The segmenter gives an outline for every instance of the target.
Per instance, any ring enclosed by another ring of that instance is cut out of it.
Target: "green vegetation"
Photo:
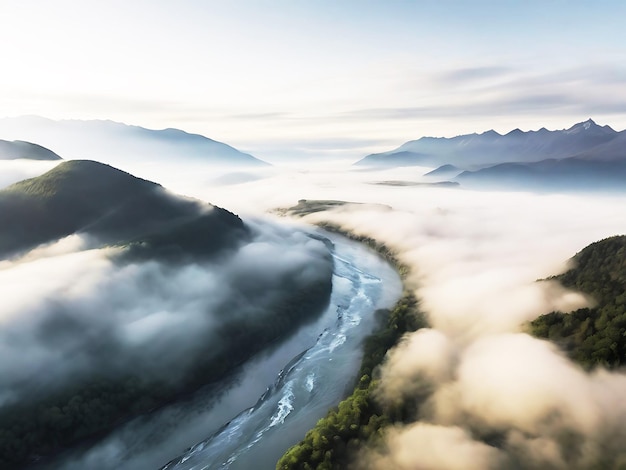
[[[200,388],[223,379],[234,373],[243,362],[288,335],[320,313],[328,304],[332,287],[332,259],[329,253],[315,280],[280,279],[279,288],[267,293],[254,286],[240,289],[241,298],[231,298],[205,314],[213,316],[200,345],[188,345],[184,366],[162,346],[155,365],[155,354],[139,361],[116,335],[104,336],[75,351],[77,361],[83,360],[90,366],[87,372],[77,373],[68,378],[45,377],[55,383],[48,388],[42,377],[27,378],[25,383],[16,385],[19,391],[18,402],[0,403],[0,469],[20,468],[39,460],[44,460],[81,443],[104,435],[126,421],[190,395]],[[250,232],[239,217],[223,209],[171,195],[158,185],[97,162],[72,161],[63,163],[44,175],[18,183],[0,192],[0,212],[3,222],[0,232],[0,258],[24,251],[39,243],[52,241],[76,232],[86,232],[104,244],[124,244],[127,248],[117,262],[158,259],[174,263],[195,262],[250,240]],[[70,322],[65,326],[63,308],[58,306],[60,323],[63,332],[82,336],[81,322]],[[52,325],[44,322],[40,334],[49,340],[53,336]],[[253,314],[244,315],[240,307],[246,303],[254,306]],[[116,367],[107,367],[108,358]]]
[[[360,378],[351,395],[341,402],[336,409],[330,410],[326,417],[319,420],[315,427],[306,433],[303,441],[289,449],[278,462],[276,468],[281,470],[310,469],[326,470],[347,468],[358,450],[367,445],[375,445],[387,425],[403,421],[410,415],[410,411],[403,406],[386,407],[375,401],[375,391],[377,387],[377,368],[382,362],[387,351],[397,343],[405,333],[413,331],[425,326],[425,321],[419,313],[416,299],[408,292],[387,315],[387,321],[383,328],[368,338],[364,345],[364,355],[359,373]]]
[[[92,371],[89,376],[72,383],[51,394],[24,399],[16,405],[0,407],[0,469],[20,468],[38,458],[50,456],[79,443],[105,434],[121,423],[187,396],[202,387],[234,373],[240,364],[272,343],[287,335],[326,307],[330,298],[331,282],[329,274],[323,281],[295,290],[285,289],[290,294],[283,297],[265,310],[264,314],[243,320],[226,321],[201,349],[195,352],[195,362],[180,379],[151,379],[132,372],[123,376],[111,376]]]
[[[0,212],[3,224],[0,230],[0,258],[14,255],[40,244],[53,241],[75,233],[86,232],[107,244],[131,244],[138,255],[151,256],[172,252],[186,252],[195,256],[209,255],[246,238],[247,231],[242,221],[236,215],[217,207],[207,212],[209,206],[198,201],[171,195],[159,185],[136,177],[107,165],[90,161],[67,161],[41,176],[22,181],[0,191]]]
[[[553,312],[541,316],[530,323],[530,331],[536,336],[553,341],[563,348],[572,359],[587,368],[598,366],[617,368],[626,364],[626,236],[616,236],[591,244],[573,257],[575,267],[563,274],[553,278],[566,287],[585,293],[597,303],[594,307],[580,309],[571,313]]]
[[[27,464],[55,453],[82,440],[99,435],[126,419],[146,412],[154,408],[172,394],[172,386],[165,383],[147,383],[134,375],[116,380],[100,377],[71,386],[44,399],[30,401],[15,406],[5,407],[0,410],[0,468],[7,469],[22,468]]]
[[[289,449],[277,463],[277,470],[337,470],[355,467],[354,458],[364,447],[379,446],[385,428],[391,424],[404,422],[416,414],[409,404],[402,402],[385,406],[374,399],[378,380],[378,369],[388,349],[396,344],[405,333],[427,325],[421,315],[415,298],[406,293],[387,317],[385,325],[367,340],[358,381],[352,394],[333,409],[310,430],[301,442]],[[539,337],[549,339],[557,343],[576,361],[588,369],[598,366],[617,368],[626,364],[626,236],[617,236],[594,243],[577,254],[573,259],[575,267],[563,274],[552,278],[567,287],[584,293],[595,301],[594,306],[580,309],[571,313],[553,312],[538,318],[529,325],[531,332]],[[375,249],[391,262],[396,264],[405,278],[408,268],[400,264],[392,251],[374,239],[347,234],[340,228],[331,224],[319,224],[328,231],[342,233]],[[297,211],[286,212],[296,215],[306,215],[306,208],[301,201]],[[320,207],[313,201],[304,201],[312,208]]]
[[[276,209],[275,212],[283,215],[287,214],[300,217],[317,212],[321,212],[338,207],[348,204],[348,202],[336,200],[311,200],[301,199],[296,206],[291,207],[287,209]]]
[[[406,292],[390,312],[377,312],[381,317],[381,327],[365,341],[363,358],[359,372],[359,379],[351,395],[341,402],[336,409],[330,410],[326,417],[319,420],[315,427],[309,431],[301,442],[288,450],[278,462],[276,468],[282,470],[303,470],[316,469],[320,470],[345,469],[349,467],[353,457],[364,446],[376,445],[381,437],[386,426],[403,421],[409,417],[413,410],[409,410],[406,404],[398,404],[391,406],[384,406],[374,399],[378,381],[379,367],[383,362],[386,352],[400,341],[405,334],[426,326],[425,319],[419,310],[418,302],[412,293]],[[338,233],[365,244],[375,250],[395,266],[405,280],[409,268],[402,264],[388,247],[372,238],[347,233],[336,225],[325,223],[319,225],[328,231]]]

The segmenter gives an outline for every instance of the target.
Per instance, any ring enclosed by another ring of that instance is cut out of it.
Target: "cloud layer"
[[[522,193],[485,193],[457,190],[413,188],[381,188],[366,194],[355,185],[336,193],[347,193],[352,201],[386,203],[382,205],[347,205],[328,213],[310,215],[308,221],[329,220],[359,234],[370,235],[392,246],[413,269],[411,281],[432,327],[407,336],[385,359],[379,392],[381,401],[414,400],[418,411],[413,423],[388,430],[385,450],[371,451],[360,464],[368,468],[412,468],[445,469],[466,468],[476,462],[476,468],[581,469],[599,465],[609,469],[625,460],[622,443],[626,432],[625,408],[619,397],[626,393],[626,375],[602,370],[589,373],[572,363],[556,346],[523,334],[523,323],[556,309],[567,311],[587,305],[591,300],[551,282],[536,281],[566,270],[566,260],[592,241],[626,231],[620,211],[625,198],[563,196]]]
[[[304,170],[279,168],[234,184],[206,185],[206,176],[192,169],[155,178],[173,189],[197,196],[245,215],[295,204],[300,198],[345,200],[359,203],[305,218],[308,223],[327,219],[359,234],[369,235],[391,246],[412,269],[411,282],[432,327],[409,336],[389,355],[382,373],[381,400],[414,399],[419,411],[412,423],[390,429],[385,437],[386,448],[363,457],[372,468],[423,468],[434,469],[481,468],[560,469],[616,466],[624,461],[622,445],[626,436],[626,409],[621,398],[626,392],[626,376],[620,372],[585,372],[568,360],[554,345],[530,337],[521,330],[521,324],[553,309],[569,310],[586,304],[590,300],[549,282],[535,282],[566,269],[566,260],[590,242],[626,231],[623,215],[624,196],[613,197],[483,192],[436,188],[373,186],[370,181],[419,180],[426,169],[415,168],[367,172],[325,165]],[[173,274],[156,265],[130,266],[111,276],[109,261],[96,252],[71,253],[34,260],[25,265],[5,266],[7,287],[10,279],[39,279],[50,303],[60,300],[88,313],[94,304],[104,308],[112,299],[132,311],[133,304],[126,299],[148,291],[162,308],[147,317],[137,305],[137,324],[114,330],[113,339],[125,338],[146,345],[153,331],[168,329],[164,343],[169,347],[181,341],[172,311],[189,312],[192,306],[169,297],[182,289],[192,304],[203,292],[202,302],[218,302],[229,290],[229,281],[214,288],[212,276],[254,286],[262,274],[265,261],[272,260],[279,275],[314,275],[317,268],[309,263],[319,255],[317,248],[296,242],[305,251],[283,249],[285,238],[269,231],[230,265],[202,272],[194,265]],[[39,305],[24,293],[7,304],[26,309],[36,326]],[[94,292],[94,285],[102,279],[116,295]],[[93,264],[95,279],[81,274],[84,266]],[[188,315],[184,320],[193,325],[209,320]],[[17,367],[7,372],[12,384],[18,384]],[[27,339],[36,329],[24,328],[15,333]],[[92,323],[96,331],[108,322],[96,317]],[[46,350],[24,348],[35,356]],[[2,319],[16,316],[9,307]],[[183,340],[193,342],[193,333]]]
[[[230,256],[211,262],[196,262],[179,265],[154,261],[120,263],[118,255],[123,254],[123,248],[90,248],[90,239],[75,235],[30,252],[20,259],[0,262],[0,296],[4,299],[0,319],[0,374],[3,378],[0,388],[0,407],[31,396],[49,394],[70,381],[93,375],[94,371],[104,377],[133,375],[152,380],[175,381],[183,377],[196,360],[199,350],[206,357],[219,354],[230,346],[220,335],[221,327],[229,323],[245,328],[273,315],[269,307],[278,305],[295,291],[329,279],[331,267],[328,252],[324,244],[293,228],[250,222],[255,238]]]

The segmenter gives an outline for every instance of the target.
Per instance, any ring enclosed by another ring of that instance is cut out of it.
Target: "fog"
[[[390,352],[383,367],[379,398],[383,402],[401,397],[417,402],[419,411],[414,423],[388,430],[385,450],[372,450],[357,463],[359,467],[380,469],[533,468],[587,468],[593,465],[612,466],[624,461],[623,444],[626,433],[625,407],[621,399],[626,391],[626,376],[621,372],[586,372],[566,358],[554,345],[523,333],[523,323],[556,309],[570,311],[593,301],[551,282],[536,282],[567,270],[567,260],[588,244],[603,238],[626,232],[623,210],[626,197],[471,191],[467,190],[371,185],[376,181],[420,181],[425,169],[414,168],[380,171],[355,171],[343,166],[335,171],[327,166],[300,171],[292,169],[265,179],[227,187],[197,187],[192,192],[237,210],[254,212],[278,206],[295,205],[298,199],[332,199],[359,202],[305,217],[306,222],[330,221],[356,233],[371,236],[391,246],[412,269],[408,282],[415,291],[432,327],[407,336],[398,347]]]
[[[626,196],[535,194],[528,192],[484,192],[455,188],[406,187],[371,184],[382,181],[420,181],[429,168],[357,171],[342,163],[334,166],[326,162],[304,168],[280,167],[230,175],[230,170],[180,166],[175,170],[154,168],[150,177],[174,191],[206,200],[246,217],[265,214],[275,208],[294,206],[299,199],[330,199],[357,202],[303,218],[306,223],[330,221],[356,233],[371,236],[389,245],[412,270],[406,283],[415,291],[431,327],[407,336],[386,358],[378,397],[383,402],[400,398],[416,401],[418,411],[413,423],[388,429],[385,436],[386,448],[369,451],[356,462],[359,467],[376,469],[539,468],[587,468],[595,464],[609,468],[625,461],[622,448],[626,433],[626,376],[620,371],[583,371],[551,344],[523,333],[524,323],[552,310],[573,310],[593,301],[551,282],[536,282],[566,270],[568,259],[591,242],[626,231],[623,213]],[[178,325],[202,325],[216,318],[194,315],[198,304],[209,310],[231,294],[231,285],[257,285],[269,263],[280,274],[314,275],[319,242],[294,243],[293,248],[284,249],[284,235],[268,242],[260,242],[239,253],[228,266],[188,266],[172,274],[157,264],[131,265],[116,271],[103,250],[66,253],[3,265],[1,286],[3,299],[4,346],[2,357],[16,357],[19,346],[8,338],[25,338],[18,351],[26,357],[45,358],[54,335],[44,341],[34,333],[42,326],[42,306],[61,302],[71,311],[85,311],[93,332],[126,344],[136,355],[149,354],[152,338],[158,338],[166,349],[183,353],[195,343],[194,328],[179,331]],[[134,322],[120,324],[90,314],[113,303],[133,312]],[[5,402],[20,382],[21,364],[13,366],[3,360],[3,376],[12,377],[4,391]],[[9,286],[20,278],[38,281],[37,299]],[[87,367],[88,361],[62,363],[72,371]],[[106,367],[121,367],[112,360]]]
[[[60,160],[50,161],[44,161],[21,159],[15,160],[0,160],[0,189],[22,180],[37,176],[44,173],[60,163]]]
[[[174,382],[181,379],[198,358],[199,352],[205,358],[222,353],[230,346],[220,335],[222,325],[234,324],[244,329],[272,318],[271,308],[293,292],[329,278],[332,266],[326,245],[297,229],[248,220],[254,239],[228,255],[209,261],[175,264],[156,261],[123,262],[124,247],[94,248],[95,241],[86,236],[74,235],[31,251],[20,258],[0,262],[0,296],[3,300],[0,316],[0,374],[0,408],[23,400],[49,395],[73,382],[96,374],[100,377],[134,376],[155,381]]]
[[[157,175],[185,166],[193,166],[206,172],[211,170],[211,165],[229,167],[231,171],[249,166],[254,168],[269,167],[267,163],[255,158],[224,143],[199,135],[172,128],[155,130],[108,120],[62,120],[58,121],[36,116],[23,116],[12,118],[0,118],[0,134],[3,138],[23,140],[41,145],[56,153],[65,160],[86,159],[99,161],[147,179],[155,180]]]

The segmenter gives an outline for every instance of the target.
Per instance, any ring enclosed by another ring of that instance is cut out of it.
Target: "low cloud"
[[[414,423],[390,428],[385,437],[385,450],[370,451],[363,460],[373,462],[373,468],[415,468],[446,469],[467,468],[474,461],[481,462],[476,468],[533,468],[582,469],[597,465],[614,466],[626,459],[621,442],[626,433],[625,408],[618,397],[626,393],[626,376],[620,371],[597,370],[588,373],[570,361],[556,346],[523,333],[524,323],[552,310],[572,311],[593,301],[554,282],[537,281],[566,270],[568,259],[591,242],[626,231],[620,208],[626,202],[623,197],[539,195],[528,193],[489,193],[442,189],[406,188],[381,188],[375,195],[360,192],[353,186],[350,200],[360,202],[378,201],[390,207],[354,204],[307,217],[309,221],[328,220],[360,234],[372,236],[394,248],[402,261],[412,266],[411,282],[432,327],[406,336],[396,348],[389,352],[381,372],[379,398],[383,403],[410,400],[418,411]],[[457,453],[467,458],[455,460]]]
[[[389,245],[412,270],[409,280],[432,327],[408,336],[388,355],[379,392],[381,400],[415,400],[417,412],[412,423],[390,428],[385,436],[385,448],[363,456],[374,468],[419,468],[438,469],[475,468],[582,469],[596,464],[608,469],[624,461],[623,444],[626,434],[626,407],[622,399],[626,391],[626,375],[619,371],[583,371],[553,345],[522,333],[524,322],[555,309],[570,311],[591,301],[552,282],[536,282],[566,270],[568,259],[591,242],[626,231],[623,214],[625,196],[607,196],[485,192],[438,188],[374,186],[368,182],[384,180],[420,180],[423,169],[399,169],[365,172],[327,166],[302,170],[276,168],[270,173],[235,185],[207,186],[200,171],[180,169],[176,177],[186,194],[197,196],[244,215],[292,205],[302,198],[352,201],[357,203],[305,217],[305,222],[330,221],[356,233],[371,236]],[[158,264],[130,265],[111,276],[110,260],[99,250],[68,254],[68,249],[49,248],[48,255],[1,270],[7,274],[0,286],[10,286],[9,279],[38,279],[49,303],[60,299],[88,315],[115,302],[125,308],[136,308],[137,329],[113,329],[112,338],[144,342],[156,331],[171,328],[164,338],[173,345],[183,337],[170,313],[190,311],[195,295],[217,303],[232,285],[254,285],[263,277],[265,259],[281,275],[314,276],[321,244],[276,230],[258,230],[255,243],[233,258],[231,266],[189,266],[179,271],[166,271]],[[4,323],[14,317],[10,305],[30,313],[23,318],[35,318],[41,305],[24,291],[19,295],[5,291]],[[152,296],[152,317],[142,313],[144,306],[126,301],[139,292]],[[47,349],[33,340],[18,350],[43,355]],[[6,343],[15,349],[3,352],[2,358],[17,354],[18,346],[7,332]],[[93,263],[92,278],[81,275],[83,266]],[[94,319],[96,329],[107,325],[106,316]],[[183,288],[189,303],[176,300],[176,293]],[[102,279],[110,289],[99,293],[95,287]],[[182,340],[194,344],[193,332]],[[211,288],[216,277],[225,283]],[[200,320],[190,315],[189,325]],[[25,327],[20,334],[36,331]],[[56,249],[63,255],[51,256]]]
[[[421,423],[416,423],[401,430],[393,429],[388,432],[388,451],[381,453],[372,453],[360,463],[361,468],[372,470],[396,469],[401,470],[426,469],[474,470],[493,470],[501,468],[501,464],[505,460],[499,451],[483,443],[475,441],[467,431],[458,427],[447,427]]]
[[[381,400],[393,402],[406,399],[413,396],[423,396],[431,392],[434,384],[451,380],[455,369],[454,365],[456,357],[453,343],[443,334],[436,330],[425,328],[413,334],[405,337],[398,346],[389,352],[386,361],[386,366],[382,371],[379,391]]]
[[[478,82],[491,81],[494,79],[501,79],[515,72],[515,69],[496,65],[488,65],[476,67],[466,67],[455,69],[439,74],[433,81],[433,85],[450,86],[463,86],[469,83]]]
[[[33,250],[20,259],[0,262],[0,296],[4,299],[0,321],[0,375],[4,378],[0,387],[0,406],[43,393],[48,394],[68,382],[92,375],[95,370],[104,377],[133,375],[153,380],[175,381],[181,378],[196,361],[199,350],[206,357],[221,353],[228,346],[219,333],[221,325],[238,323],[242,329],[270,315],[268,308],[298,290],[329,278],[331,266],[328,252],[324,244],[291,227],[275,227],[270,224],[251,222],[254,239],[229,256],[213,262],[194,262],[182,265],[162,263],[154,260],[128,263],[119,261],[124,248],[88,248],[94,241],[76,235]]]
[[[12,184],[22,180],[38,176],[48,171],[60,163],[60,161],[39,161],[23,159],[16,160],[0,160],[0,190]]]

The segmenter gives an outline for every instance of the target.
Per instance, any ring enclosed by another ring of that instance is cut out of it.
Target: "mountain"
[[[565,130],[550,131],[544,128],[537,131],[524,132],[518,129],[502,135],[492,130],[479,134],[471,134],[448,138],[423,137],[418,140],[410,141],[391,151],[367,156],[354,164],[365,166],[430,166],[437,167],[450,163],[465,170],[475,170],[487,166],[509,162],[528,163],[551,159],[561,159],[578,156],[591,156],[595,159],[614,158],[626,159],[626,152],[620,152],[621,145],[626,137],[625,131],[617,132],[607,125],[600,126],[590,119]]]
[[[439,167],[423,175],[424,177],[442,179],[450,179],[455,177],[464,171],[455,166],[450,164],[446,164]]]
[[[0,140],[0,160],[30,159],[33,160],[59,160],[62,158],[52,151],[46,148],[36,144],[20,140],[12,141]]]
[[[151,163],[174,162],[199,162],[213,164],[236,166],[264,166],[269,164],[228,145],[197,134],[193,134],[177,129],[152,130],[141,127],[110,121],[89,120],[85,121],[73,120],[56,121],[39,117],[26,116],[22,117],[0,119],[0,134],[36,142],[54,149],[68,159],[89,159],[120,166],[130,163],[145,162]]]
[[[86,233],[107,244],[126,243],[139,240],[148,242],[153,253],[172,251],[196,255],[209,254],[246,237],[247,231],[239,218],[227,211],[201,202],[172,195],[159,185],[136,177],[107,165],[91,161],[75,160],[62,163],[41,176],[16,183],[0,191],[0,211],[3,221],[0,231],[0,257],[11,256],[42,243],[51,242],[75,233]],[[146,243],[136,243],[135,252],[147,251]]]
[[[626,158],[605,160],[591,157],[572,157],[559,160],[550,159],[529,163],[505,163],[474,171],[466,171],[457,176],[454,180],[468,187],[508,190],[512,189],[546,191],[596,191],[613,192],[626,190]]]
[[[622,131],[614,138],[605,143],[599,145],[592,149],[579,152],[576,156],[582,159],[589,160],[620,161],[626,159],[626,131]]]
[[[0,191],[0,261],[3,282],[20,287],[4,299],[0,344],[5,362],[0,361],[0,469],[27,469],[32,464],[48,464],[56,455],[105,437],[113,429],[167,405],[186,399],[204,386],[203,394],[223,393],[246,361],[280,342],[327,308],[332,288],[333,267],[332,242],[296,229],[257,222],[245,224],[238,216],[216,206],[172,194],[159,185],[96,161],[72,160],[61,163],[43,175],[14,184]],[[66,245],[41,246],[77,233],[81,242],[64,251]]]

